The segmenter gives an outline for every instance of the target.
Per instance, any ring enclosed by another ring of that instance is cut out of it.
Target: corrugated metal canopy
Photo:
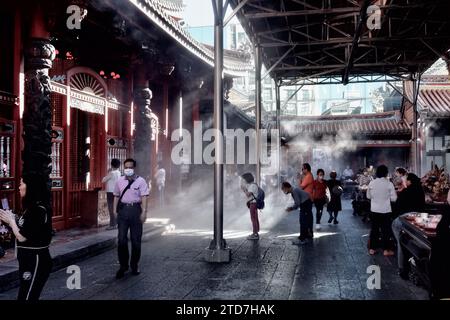
[[[382,0],[378,1],[362,0],[279,0],[275,1],[253,0],[229,0],[233,8],[240,7],[237,16],[253,43],[261,45],[264,64],[271,72],[271,76],[283,79],[283,84],[297,84],[300,80],[326,77],[336,79],[345,84],[353,77],[362,76],[385,75],[400,79],[406,75],[415,72],[422,72],[441,56],[445,55],[449,57],[448,50],[450,46],[450,25],[449,20],[450,0]],[[379,25],[375,26],[377,12],[375,4],[379,7]]]

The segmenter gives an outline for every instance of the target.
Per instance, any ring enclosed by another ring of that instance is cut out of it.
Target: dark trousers
[[[307,238],[312,238],[313,236],[313,221],[312,206],[313,204],[311,200],[307,200],[300,205],[300,212],[299,216],[300,226],[300,234],[299,238],[300,240],[304,240]]]
[[[336,221],[338,216],[339,211],[328,211],[330,217],[329,218],[330,223],[333,219]]]
[[[107,202],[108,210],[110,218],[110,226],[115,226],[116,224],[114,213],[114,207],[113,209],[114,203],[114,195],[112,192],[108,192],[106,193],[107,197]]]
[[[52,268],[52,262],[48,248],[44,249],[29,249],[17,248],[17,257],[19,265],[20,286],[17,300],[23,301],[37,301],[48,278]]]
[[[140,219],[140,217],[142,210],[140,205],[130,206],[125,205],[118,214],[118,256],[121,268],[124,269],[128,269],[129,264],[132,269],[137,269],[141,253],[141,242],[143,230],[143,225]],[[129,262],[128,236],[128,230],[130,230],[131,246],[131,258]]]
[[[370,240],[369,249],[375,249],[380,247],[384,250],[393,250],[392,236],[393,237],[391,226],[392,225],[391,214],[389,213],[381,213],[371,212],[371,223]],[[381,237],[381,243],[379,242]]]
[[[324,206],[326,202],[326,200],[324,199],[319,199],[314,201],[314,204],[316,208],[316,224],[320,224],[322,216]]]

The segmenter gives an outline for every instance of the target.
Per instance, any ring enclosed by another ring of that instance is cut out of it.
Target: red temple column
[[[42,204],[47,210],[51,210],[51,182],[50,178],[51,168],[52,126],[52,113],[50,99],[51,88],[50,87],[50,79],[48,75],[48,71],[52,66],[52,62],[55,57],[55,50],[48,40],[49,34],[46,30],[44,17],[41,6],[37,3],[32,11],[30,36],[25,51],[25,105],[23,117],[23,165],[22,176],[27,186],[27,192],[35,192],[38,196]]]

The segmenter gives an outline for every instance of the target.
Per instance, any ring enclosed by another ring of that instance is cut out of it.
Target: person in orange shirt
[[[311,200],[313,200],[313,190],[314,178],[311,172],[311,167],[309,163],[304,163],[302,166],[302,177],[300,181],[299,182],[299,187],[310,195]]]

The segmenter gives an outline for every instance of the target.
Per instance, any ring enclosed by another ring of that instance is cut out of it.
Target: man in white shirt
[[[102,183],[106,183],[107,204],[110,217],[110,224],[107,230],[111,230],[116,228],[116,221],[114,213],[114,189],[117,182],[121,175],[119,168],[120,166],[120,160],[116,159],[111,159],[111,167],[108,171],[108,174],[102,179]]]
[[[158,164],[158,168],[154,176],[159,195],[159,200],[160,208],[164,207],[165,202],[164,199],[165,184],[166,176],[166,172],[164,168],[159,165]]]
[[[352,169],[351,170],[350,166],[347,166],[344,170],[342,175],[344,179],[351,179],[353,177],[354,173]]]
[[[384,165],[380,165],[376,171],[377,178],[369,183],[367,194],[367,198],[371,200],[371,223],[372,223],[370,235],[369,252],[370,256],[376,254],[377,243],[380,236],[380,230],[382,241],[381,246],[384,250],[383,254],[386,256],[394,255],[393,244],[390,240],[392,235],[391,224],[391,212],[392,214],[391,202],[395,202],[397,199],[397,195],[393,183],[387,178],[388,174],[388,168]]]

